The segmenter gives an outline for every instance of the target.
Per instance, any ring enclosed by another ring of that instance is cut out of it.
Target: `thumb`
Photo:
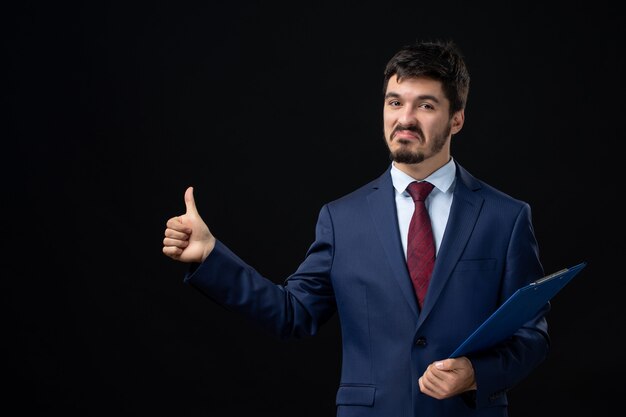
[[[184,198],[186,209],[186,214],[198,214],[193,194],[193,187],[188,187],[185,193]]]

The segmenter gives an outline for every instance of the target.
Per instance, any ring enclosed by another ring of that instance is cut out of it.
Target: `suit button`
[[[415,343],[418,346],[422,347],[426,346],[427,342],[426,338],[424,337],[418,337]]]

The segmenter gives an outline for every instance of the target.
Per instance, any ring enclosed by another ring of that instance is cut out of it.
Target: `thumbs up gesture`
[[[184,262],[202,262],[210,253],[214,248],[216,240],[199,214],[196,207],[193,192],[193,187],[188,187],[185,193],[184,198],[186,209],[185,214],[171,218],[166,222],[165,237],[163,240],[163,253],[170,258]]]

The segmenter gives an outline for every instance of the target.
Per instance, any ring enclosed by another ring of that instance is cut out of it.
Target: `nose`
[[[398,123],[404,127],[415,126],[417,123],[416,110],[412,107],[414,106],[406,105],[399,111],[398,118]]]

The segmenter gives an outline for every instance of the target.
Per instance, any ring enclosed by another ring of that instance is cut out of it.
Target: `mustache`
[[[413,125],[405,126],[401,125],[397,125],[393,130],[391,133],[391,137],[394,137],[398,132],[405,131],[409,131],[417,134],[417,135],[421,140],[424,137],[423,132],[419,126]]]

